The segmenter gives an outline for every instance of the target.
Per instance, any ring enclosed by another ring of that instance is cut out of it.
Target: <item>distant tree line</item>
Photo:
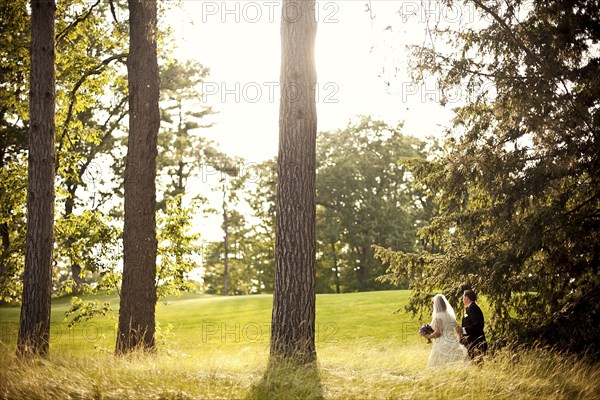
[[[317,250],[316,289],[318,293],[335,293],[389,289],[396,286],[375,279],[385,273],[385,266],[374,257],[373,244],[380,244],[414,253],[424,245],[417,237],[417,230],[429,221],[433,211],[433,202],[413,185],[413,179],[405,164],[415,160],[424,160],[430,150],[426,142],[404,134],[401,126],[389,126],[384,122],[365,117],[360,117],[343,129],[317,134],[316,229]],[[242,175],[224,177],[240,187],[240,196],[245,189],[245,199],[253,213],[245,217],[234,209],[227,210],[228,252],[224,253],[224,241],[212,243],[206,249],[204,282],[209,293],[224,294],[224,261],[228,259],[229,294],[271,293],[273,289],[273,281],[276,173],[277,159],[249,167]],[[230,195],[224,198],[232,206],[241,200]],[[407,287],[408,281],[400,286]]]

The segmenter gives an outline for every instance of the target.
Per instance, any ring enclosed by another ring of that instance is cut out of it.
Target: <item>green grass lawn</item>
[[[161,348],[193,354],[220,351],[237,351],[240,347],[268,345],[270,330],[272,295],[261,295],[226,297],[197,294],[185,294],[160,303],[157,308],[157,319],[160,329],[159,340]],[[354,293],[341,295],[325,294],[317,296],[317,346],[347,344],[362,340],[375,341],[390,341],[400,343],[416,343],[421,341],[416,332],[420,323],[404,313],[393,314],[408,300],[408,291],[386,291],[382,292]],[[96,297],[101,302],[108,301],[115,312],[109,317],[94,319],[69,328],[63,316],[69,305],[69,298],[56,299],[52,305],[51,332],[51,350],[58,351],[95,352],[99,349],[113,350],[115,341],[117,314],[119,300],[117,295]],[[18,329],[20,308],[16,307],[0,307],[0,321],[2,328],[0,339],[5,345],[14,346]]]
[[[225,297],[190,294],[168,299],[168,304],[161,303],[157,309],[159,351],[153,356],[140,355],[117,358],[113,356],[116,315],[83,323],[69,329],[63,319],[69,299],[56,299],[52,308],[51,353],[47,359],[20,361],[14,357],[19,311],[19,307],[0,307],[0,399],[40,399],[73,398],[121,399],[126,398],[156,399],[253,398],[323,398],[327,399],[400,398],[412,399],[463,398],[591,398],[600,392],[600,368],[584,361],[543,350],[513,351],[504,350],[488,357],[482,366],[455,367],[432,371],[426,368],[430,346],[415,333],[421,323],[404,313],[393,313],[407,303],[409,291],[387,291],[317,296],[317,368],[287,368],[267,370],[272,297],[268,295]],[[118,309],[118,296],[98,296],[99,301],[109,301],[114,309]]]

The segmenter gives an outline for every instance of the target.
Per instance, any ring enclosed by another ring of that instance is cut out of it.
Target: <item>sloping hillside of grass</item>
[[[220,350],[236,350],[238,346],[268,344],[271,318],[272,295],[261,295],[226,297],[197,294],[185,294],[160,303],[157,308],[157,321],[159,325],[159,340],[162,348],[193,353]],[[389,340],[414,343],[420,340],[416,334],[419,324],[404,313],[394,314],[408,300],[408,291],[386,291],[382,292],[355,293],[339,295],[327,294],[317,296],[317,345],[353,343],[358,340]],[[113,349],[115,340],[115,324],[117,320],[119,299],[114,295],[94,297],[100,302],[109,302],[114,312],[107,318],[97,318],[70,328],[63,315],[69,306],[69,298],[62,298],[54,301],[52,307],[51,346],[54,351],[70,350],[92,352],[96,349]],[[1,307],[0,312],[0,322],[3,326],[1,340],[4,344],[14,345],[18,328],[19,307]]]
[[[600,367],[586,361],[544,350],[514,351],[505,350],[489,356],[481,366],[469,365],[433,370],[426,369],[430,346],[415,334],[420,323],[404,313],[393,314],[409,299],[407,290],[336,295],[318,295],[317,300],[317,338],[318,362],[316,368],[299,368],[282,365],[268,371],[268,344],[272,297],[265,295],[222,298],[214,296],[188,294],[170,299],[168,305],[160,304],[156,313],[160,328],[158,353],[152,355],[137,355],[117,358],[113,356],[115,318],[97,319],[68,330],[62,316],[68,307],[68,298],[53,302],[51,353],[47,359],[20,361],[13,356],[19,309],[14,307],[0,307],[1,340],[0,347],[0,399],[49,399],[62,398],[85,399],[199,399],[218,398],[229,399],[314,398],[337,399],[453,399],[490,398],[494,399],[593,398],[600,392]],[[111,302],[115,310],[118,306],[118,297],[105,295],[97,300]]]

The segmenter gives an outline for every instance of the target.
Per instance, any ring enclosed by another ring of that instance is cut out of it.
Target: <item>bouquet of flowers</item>
[[[434,332],[433,328],[428,324],[425,324],[420,327],[418,332],[420,336],[423,336],[427,334],[430,334]],[[426,339],[428,340],[428,343],[432,342],[431,341],[430,339]]]

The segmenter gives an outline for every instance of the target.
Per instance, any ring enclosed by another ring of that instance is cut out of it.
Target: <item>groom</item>
[[[472,290],[469,289],[464,291],[463,302],[466,308],[465,314],[462,320],[462,332],[464,336],[461,341],[464,346],[468,348],[468,353],[470,358],[476,361],[487,351],[487,344],[484,333],[484,319],[482,311],[475,302],[476,298],[476,293]]]

